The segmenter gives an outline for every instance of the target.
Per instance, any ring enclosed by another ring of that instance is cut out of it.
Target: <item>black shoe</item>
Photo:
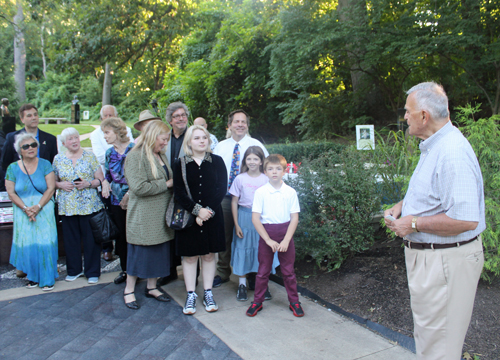
[[[289,307],[291,311],[292,311],[294,316],[298,317],[302,317],[304,316],[304,312],[300,304],[300,302],[295,302],[297,303],[290,303]]]
[[[248,286],[249,290],[255,290],[256,274],[254,273],[249,273],[247,276]]]
[[[253,302],[246,312],[246,315],[252,317],[256,316],[258,312],[262,310],[263,306],[262,307],[262,303],[255,303]]]
[[[272,298],[272,293],[271,295],[270,291],[268,287],[265,293],[264,298],[266,300],[271,300]]]
[[[246,285],[240,284],[238,288],[237,295],[236,297],[238,301],[244,301],[248,300],[247,291]]]
[[[211,287],[215,288],[219,287],[224,283],[228,282],[229,280],[229,278],[225,279],[223,279],[218,275],[217,275],[214,277],[213,286]]]
[[[134,295],[134,292],[132,292],[130,293],[124,294],[124,300],[125,304],[129,309],[138,310],[140,308],[136,301],[135,300],[127,303],[125,300],[125,297],[129,295]]]
[[[126,281],[127,277],[127,273],[123,271],[114,279],[114,283],[118,285]]]
[[[162,302],[170,302],[171,299],[167,296],[167,295],[161,288],[157,287],[153,289],[148,289],[146,286],[145,291],[145,296],[149,298],[154,298],[159,301]],[[157,296],[150,294],[150,291],[154,291],[152,290],[156,290],[160,291],[161,294]]]
[[[164,277],[160,277],[157,281],[157,287],[166,285],[171,282],[177,279],[178,279],[178,275],[176,271],[174,272],[173,272],[168,276]]]

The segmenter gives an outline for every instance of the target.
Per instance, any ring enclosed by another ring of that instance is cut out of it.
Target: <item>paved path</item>
[[[38,289],[17,288],[0,291],[0,359],[144,359],[273,359],[360,359],[369,360],[382,359],[415,360],[415,355],[365,328],[311,301],[301,297],[306,316],[302,318],[295,318],[287,307],[285,288],[270,282],[273,299],[264,303],[264,309],[254,318],[248,318],[244,312],[251,302],[238,302],[235,298],[237,284],[234,280],[214,290],[214,295],[220,309],[217,313],[206,313],[198,297],[198,312],[193,316],[186,316],[181,313],[185,298],[184,281],[178,280],[164,287],[175,301],[164,304],[144,296],[145,281],[137,285],[137,299],[142,308],[136,312],[124,307],[122,293],[125,285],[116,285],[111,282],[117,273],[102,274],[99,285],[88,285],[86,279],[80,278],[71,283],[63,281],[57,283],[54,292],[44,293]],[[199,285],[197,292],[202,295],[202,289]]]
[[[82,141],[90,138],[91,133],[85,133],[87,134],[80,135],[80,141]],[[99,125],[90,125],[96,129],[100,127]]]

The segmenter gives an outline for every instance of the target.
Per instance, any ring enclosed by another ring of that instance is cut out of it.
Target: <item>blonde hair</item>
[[[157,168],[155,164],[155,157],[153,152],[158,136],[165,134],[170,134],[170,128],[163,122],[159,120],[154,120],[148,123],[137,140],[136,144],[131,151],[141,151],[141,160],[142,156],[146,155],[150,165],[153,176],[156,180],[158,177],[158,172]]]
[[[131,140],[127,134],[127,127],[124,121],[121,119],[117,117],[113,117],[106,119],[101,122],[101,128],[103,132],[106,127],[107,127],[111,129],[116,135],[119,141],[123,143],[132,141]]]
[[[207,147],[206,152],[210,153],[212,152],[211,147],[212,142],[210,138],[210,135],[207,129],[199,125],[194,125],[190,127],[189,127],[186,132],[183,143],[183,147],[185,155],[193,156],[193,153],[190,144],[191,141],[195,130],[200,130],[204,132],[207,137],[207,143],[208,143]]]

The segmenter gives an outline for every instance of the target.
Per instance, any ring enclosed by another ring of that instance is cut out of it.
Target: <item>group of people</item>
[[[126,282],[123,301],[130,309],[140,309],[134,292],[137,278],[147,279],[145,295],[164,302],[170,300],[161,286],[177,278],[177,266],[181,263],[187,294],[183,312],[188,315],[196,312],[196,288],[200,266],[203,277],[203,303],[208,313],[219,310],[211,290],[228,281],[232,272],[239,277],[236,300],[247,301],[248,289],[255,289],[254,299],[245,313],[251,317],[256,316],[265,300],[272,298],[268,285],[269,275],[279,263],[291,310],[297,318],[304,315],[298,296],[294,269],[295,251],[293,235],[297,227],[300,209],[296,192],[282,181],[287,162],[281,155],[269,154],[262,144],[248,135],[250,116],[243,110],[233,111],[227,119],[231,136],[214,146],[204,120],[188,128],[189,110],[182,102],[169,104],[165,117],[171,128],[149,111],[142,112],[137,128],[143,132],[134,143],[124,122],[115,113],[101,123],[101,131],[107,147],[102,158],[82,149],[76,129],[66,129],[60,136],[68,152],[57,155],[50,150],[52,139],[37,129],[38,117],[36,108],[30,104],[22,106],[19,113],[26,128],[7,138],[6,145],[13,148],[20,157],[11,161],[2,155],[2,164],[7,164],[6,187],[14,206],[14,238],[10,263],[28,274],[28,287],[40,286],[45,290],[51,290],[57,277],[57,235],[55,227],[53,192],[57,189],[57,202],[62,221],[69,282],[84,274],[90,283],[98,282],[101,247],[94,242],[89,227],[89,217],[104,206],[95,189],[101,188],[103,197],[111,199],[109,206],[121,234],[115,241],[115,251],[120,257],[122,271],[114,282]],[[387,226],[403,239],[414,323],[414,332],[418,359],[459,359],[472,312],[475,294],[484,259],[480,233],[485,229],[485,210],[482,175],[476,156],[467,139],[451,124],[446,93],[440,85],[428,81],[409,89],[405,108],[410,134],[422,139],[420,160],[410,180],[408,191],[403,200],[385,212]],[[172,198],[196,219],[190,227],[173,231],[165,221],[167,207]],[[80,242],[84,245],[84,268],[82,268]],[[45,160],[47,152],[54,159]]]

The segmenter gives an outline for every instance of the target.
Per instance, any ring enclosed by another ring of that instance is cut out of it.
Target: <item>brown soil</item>
[[[361,253],[346,261],[340,269],[331,272],[318,268],[313,260],[296,261],[296,274],[299,285],[316,294],[325,301],[340,307],[346,311],[377,323],[405,335],[412,337],[413,325],[404,259],[404,251],[401,239],[397,239],[393,241],[387,240],[384,233],[380,231],[373,247],[368,251]],[[469,354],[472,359],[490,360],[500,359],[500,279],[496,278],[492,283],[481,280],[479,284],[475,300],[475,306],[463,350]]]

